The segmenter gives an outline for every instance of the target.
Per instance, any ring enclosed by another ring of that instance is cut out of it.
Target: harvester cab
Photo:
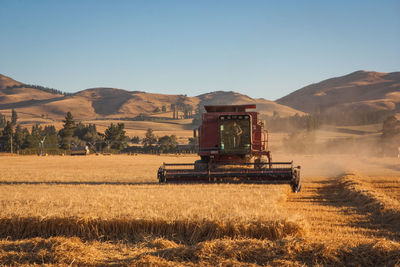
[[[171,164],[165,163],[158,169],[158,180],[162,183],[225,182],[290,184],[294,193],[301,190],[300,177],[300,166],[295,167],[292,162],[273,162],[271,153],[268,149],[268,133],[264,128],[266,124],[259,120],[257,111],[248,111],[248,109],[255,109],[257,105],[214,105],[205,107],[206,112],[202,114],[202,123],[198,130],[199,145],[198,146],[198,154],[201,158],[193,163],[189,163]]]

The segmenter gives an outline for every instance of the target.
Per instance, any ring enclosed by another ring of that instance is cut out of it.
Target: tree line
[[[178,143],[178,139],[176,135],[172,134],[173,135],[165,135],[160,137],[156,136],[151,128],[147,129],[147,130],[144,138],[140,140],[139,136],[132,137],[132,142],[139,144],[142,144],[138,151],[149,153],[175,153],[180,151]],[[197,150],[198,139],[194,137],[188,139],[188,143],[183,150],[194,152]]]
[[[75,147],[82,147],[87,146],[93,152],[129,152],[133,150],[137,152],[150,153],[174,153],[178,151],[178,138],[174,135],[168,135],[157,137],[154,133],[152,129],[148,129],[144,138],[137,136],[131,138],[126,135],[125,127],[124,123],[110,124],[108,128],[103,132],[98,132],[95,124],[84,124],[80,122],[76,123],[71,112],[67,113],[63,122],[63,126],[58,132],[54,125],[40,126],[42,125],[33,125],[30,131],[17,123],[18,117],[16,110],[12,110],[11,121],[7,121],[4,115],[0,114],[0,123],[2,123],[0,133],[0,151],[4,152],[33,154],[34,153],[49,153],[53,154],[64,153]],[[192,147],[191,151],[195,151],[194,147],[198,140],[190,137],[188,145]],[[134,146],[136,150],[128,146],[128,142],[141,145],[140,147]]]
[[[52,88],[42,86],[38,85],[26,84],[19,84],[21,85],[17,85],[7,86],[6,89],[21,88],[32,88],[36,89],[53,94],[60,94],[65,96],[72,95],[72,93],[63,92],[63,91]]]
[[[58,132],[53,124],[42,127],[41,125],[33,125],[30,131],[17,123],[17,114],[13,109],[11,121],[6,121],[2,131],[0,131],[0,151],[16,153],[23,151],[27,153],[44,149],[49,152],[57,153],[61,151],[70,150],[75,147],[89,146],[92,151],[102,151],[103,149],[122,150],[130,139],[125,134],[124,123],[115,124],[111,123],[104,133],[98,132],[95,124],[88,124],[76,123],[71,113],[69,111],[63,121],[63,126]]]

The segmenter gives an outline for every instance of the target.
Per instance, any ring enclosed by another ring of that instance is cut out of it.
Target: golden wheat
[[[199,158],[192,155],[165,155],[161,156],[153,155],[122,155],[102,156],[90,155],[88,156],[48,156],[46,157],[32,156],[0,157],[0,182],[25,182],[29,183],[36,182],[75,182],[104,183],[129,183],[158,182],[157,177],[157,171],[163,162],[177,163],[175,162],[191,163]]]
[[[0,157],[0,258],[0,265],[43,264],[56,265],[112,265],[127,266],[131,265],[158,266],[213,266],[218,265],[251,266],[264,265],[281,266],[350,265],[357,266],[374,265],[395,266],[400,264],[400,237],[395,218],[398,214],[398,175],[392,159],[368,160],[364,170],[362,160],[355,160],[352,166],[349,157],[337,158],[330,156],[309,157],[297,156],[293,159],[303,167],[305,176],[302,193],[292,194],[288,185],[233,185],[225,184],[163,185],[156,184],[155,172],[162,162],[193,162],[196,156],[157,156],[153,155],[125,156],[62,157]],[[347,169],[380,171],[384,169],[390,175],[385,178],[368,177],[364,173],[337,178],[328,175],[337,175]],[[291,156],[274,159],[284,160]]]
[[[113,218],[132,218],[137,219],[158,218],[174,220],[187,218],[217,220],[231,219],[248,220],[270,220],[276,218],[281,219],[289,216],[279,208],[279,202],[284,201],[290,189],[288,185],[237,185],[221,184],[179,185],[161,185],[157,184],[151,185],[59,185],[37,184],[39,185],[0,185],[0,217],[11,217],[15,216],[30,217],[64,217]]]

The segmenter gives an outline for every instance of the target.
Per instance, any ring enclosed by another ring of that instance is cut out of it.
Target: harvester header
[[[205,106],[206,112],[202,114],[202,125],[197,129],[199,137],[198,154],[201,159],[191,164],[168,164],[164,163],[159,169],[158,176],[160,182],[188,183],[191,182],[238,182],[242,183],[246,182],[255,183],[285,183],[290,184],[294,192],[298,192],[301,188],[300,181],[300,167],[294,167],[292,162],[273,162],[271,153],[268,149],[268,132],[264,129],[265,123],[260,120],[258,112],[254,111],[248,111],[248,109],[255,109],[257,105],[251,104],[246,105],[213,105]]]

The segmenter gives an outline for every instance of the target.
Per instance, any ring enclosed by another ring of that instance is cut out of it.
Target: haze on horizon
[[[378,1],[207,1],[62,1],[0,0],[1,52],[0,73],[22,82],[50,87],[69,92],[96,87],[108,87],[168,94],[185,94],[192,96],[216,90],[235,91],[254,97],[274,100],[311,83],[361,70],[391,72],[400,70],[400,0]]]

